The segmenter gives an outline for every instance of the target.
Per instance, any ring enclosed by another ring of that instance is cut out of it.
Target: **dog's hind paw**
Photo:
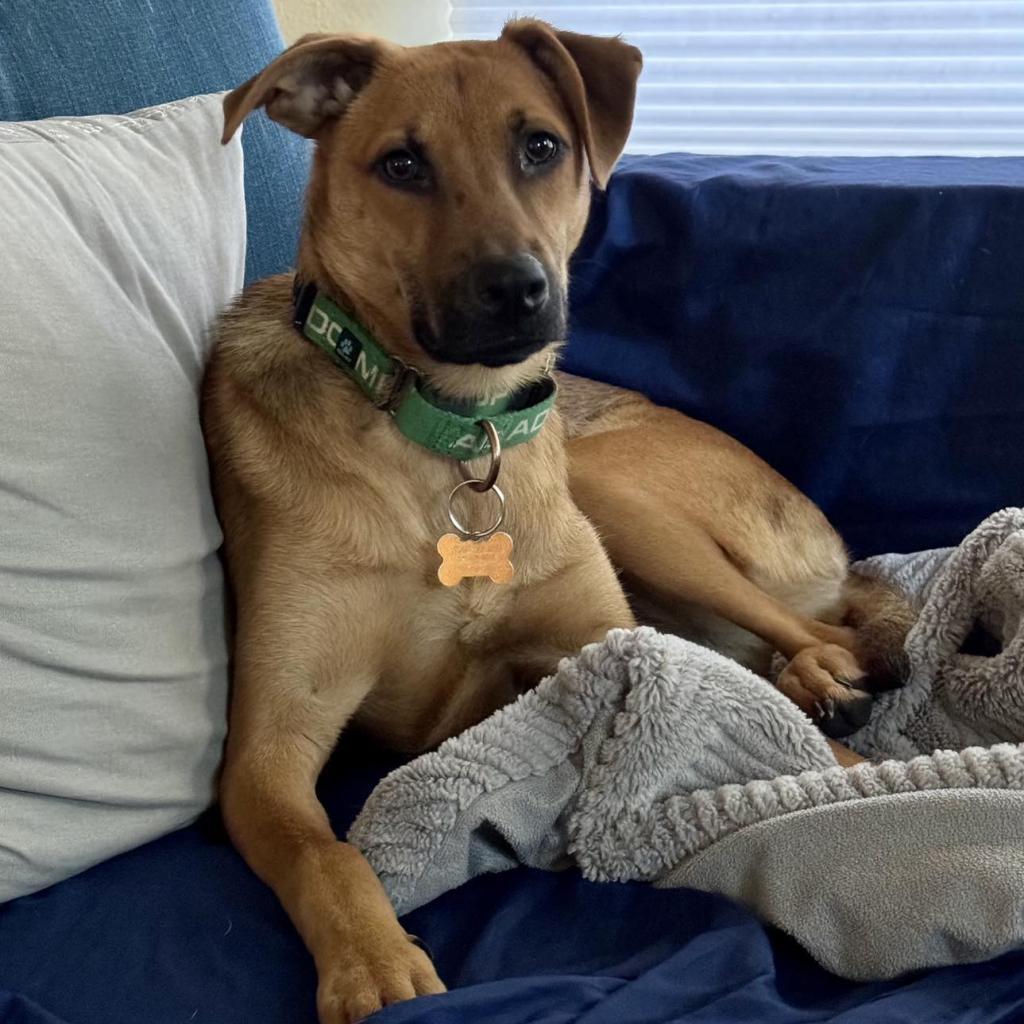
[[[852,653],[836,644],[822,644],[799,651],[780,674],[776,682],[776,687],[812,718],[824,734],[832,738],[840,738],[854,733],[868,722],[873,702],[871,695],[863,688],[867,676]]]

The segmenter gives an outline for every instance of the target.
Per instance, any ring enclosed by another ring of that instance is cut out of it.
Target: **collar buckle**
[[[379,406],[386,413],[393,414],[407,394],[419,378],[419,371],[407,364],[397,357],[391,356],[394,366],[392,383],[387,395]]]

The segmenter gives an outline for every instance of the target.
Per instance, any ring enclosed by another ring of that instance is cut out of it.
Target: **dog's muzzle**
[[[456,281],[444,310],[440,336],[418,324],[417,338],[428,354],[441,361],[465,365],[478,364],[494,367],[519,363],[551,343],[562,340],[565,329],[565,300],[561,288],[535,256],[525,253],[508,257],[492,258],[476,263]]]

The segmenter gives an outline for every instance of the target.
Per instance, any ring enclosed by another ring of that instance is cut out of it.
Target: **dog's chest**
[[[456,586],[449,588],[430,582],[420,590],[410,610],[411,632],[423,650],[432,649],[439,654],[449,648],[445,656],[459,652],[469,655],[484,649],[500,649],[515,600],[514,589],[506,584],[496,584],[486,579],[464,579]]]
[[[414,617],[425,634],[446,638],[468,649],[501,642],[501,633],[516,607],[540,574],[546,575],[544,554],[538,550],[543,539],[537,532],[543,528],[528,515],[510,513],[502,526],[502,536],[478,540],[461,538],[448,521],[439,516],[430,528],[418,562]]]
[[[366,488],[359,506],[365,527],[377,531],[377,543],[390,539],[394,558],[408,570],[427,571],[440,584],[437,573],[443,561],[449,571],[442,574],[451,586],[442,588],[458,595],[453,603],[475,618],[490,611],[508,587],[489,583],[488,573],[505,579],[509,560],[514,567],[513,584],[520,585],[545,572],[554,558],[566,515],[575,509],[569,495],[560,438],[554,433],[505,452],[495,489],[480,493],[467,485],[467,480],[487,475],[487,459],[462,464],[426,452],[397,435],[393,429],[386,436],[390,450],[386,478]],[[479,540],[469,539],[458,527],[488,535]],[[511,538],[511,553],[506,540],[494,534],[504,534]]]
[[[463,478],[461,473],[435,482],[423,481],[418,490],[419,537],[414,565],[408,566],[416,578],[413,618],[421,635],[447,639],[464,648],[502,646],[502,635],[517,608],[539,582],[557,573],[565,560],[563,536],[566,521],[576,512],[563,479],[549,475],[546,464],[536,459],[533,452],[512,451],[501,471],[504,506],[493,493],[475,494],[466,487],[453,511],[461,522],[478,530],[493,525],[499,511],[503,516],[498,532],[510,539],[494,535],[478,541],[461,536],[448,517],[448,494]]]
[[[487,469],[486,459],[464,465],[439,457],[407,441],[384,419],[370,422],[360,444],[347,449],[347,465],[354,471],[344,479],[346,501],[335,506],[340,511],[334,530],[345,550],[355,553],[388,589],[387,603],[413,638],[411,645],[420,651],[452,647],[465,652],[498,647],[517,607],[538,583],[558,573],[566,559],[567,539],[580,516],[569,495],[560,431],[555,429],[504,453],[498,484],[503,501],[495,490],[480,494],[464,486],[452,502],[449,495],[469,476],[483,476]],[[499,531],[511,537],[511,552],[502,538],[477,541],[461,536],[449,513],[468,529],[486,531],[501,516]],[[370,451],[378,453],[372,463],[361,456]]]

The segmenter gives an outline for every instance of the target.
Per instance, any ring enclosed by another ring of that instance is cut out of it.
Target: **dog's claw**
[[[813,705],[813,709],[815,717],[815,719],[819,720],[825,718],[825,711],[821,703],[816,701]]]
[[[432,951],[426,942],[418,936],[407,932],[407,937],[411,943],[425,953],[432,962],[434,958]]]

